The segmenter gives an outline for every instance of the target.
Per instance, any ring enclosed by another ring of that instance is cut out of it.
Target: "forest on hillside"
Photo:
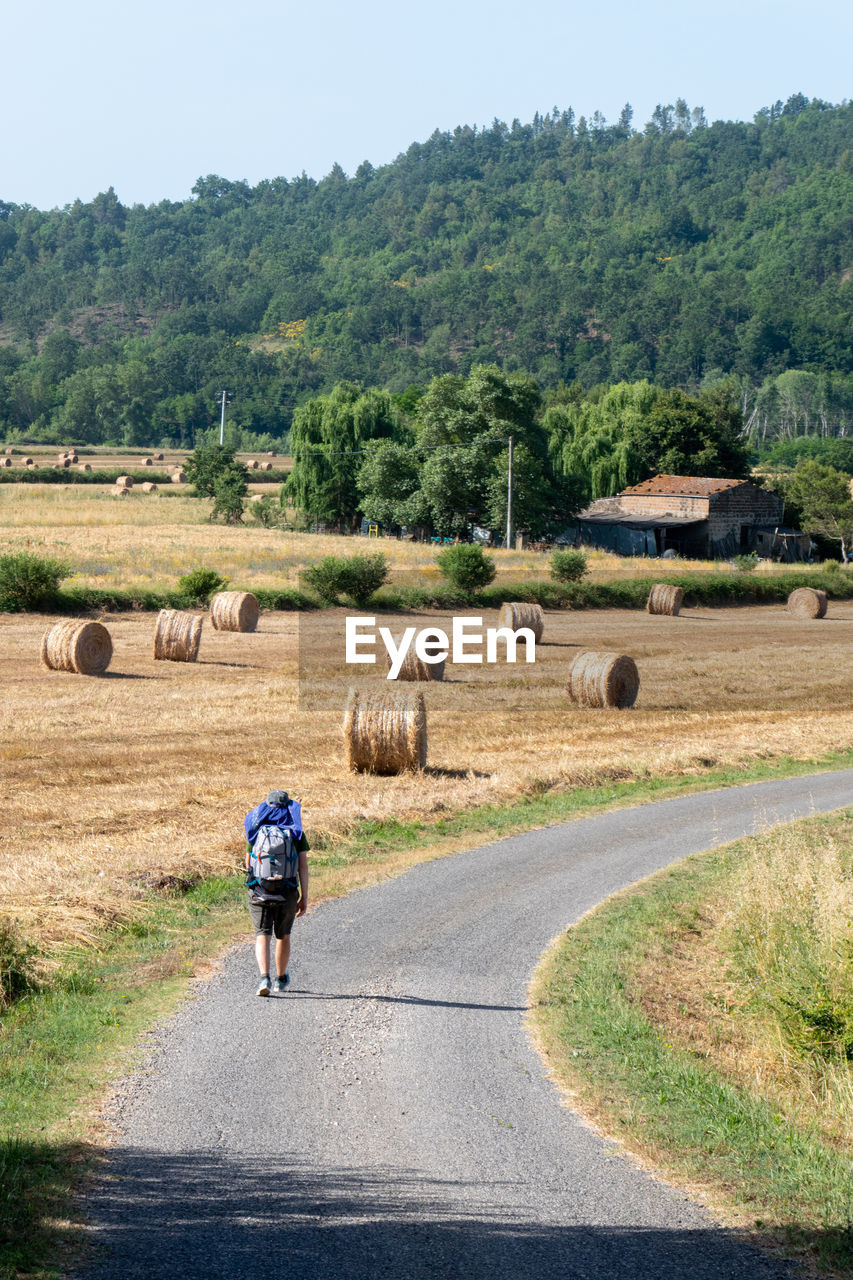
[[[189,200],[124,208],[112,190],[53,212],[0,202],[0,429],[7,440],[192,446],[217,430],[217,393],[226,388],[233,443],[282,442],[297,408],[346,381],[400,395],[447,373],[465,378],[480,364],[532,375],[547,401],[627,381],[700,394],[726,379],[754,441],[853,434],[853,104],[834,105],[797,95],[759,111],[751,122],[706,121],[700,107],[660,106],[644,127],[635,127],[629,106],[615,123],[556,109],[529,122],[437,133],[379,169],[365,161],[350,178],[337,165],[323,180],[273,178],[255,186],[214,176],[199,179]]]

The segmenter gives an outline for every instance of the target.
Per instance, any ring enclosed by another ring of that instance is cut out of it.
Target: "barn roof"
[[[618,496],[635,495],[649,496],[656,495],[706,497],[750,482],[740,479],[734,479],[665,475],[657,475],[648,480],[622,490]]]

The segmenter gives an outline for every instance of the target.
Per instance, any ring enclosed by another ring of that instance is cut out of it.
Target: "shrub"
[[[242,522],[244,511],[244,504],[248,491],[244,468],[240,464],[240,470],[232,470],[219,476],[214,482],[214,503],[210,516],[210,521],[222,520],[226,524],[238,524]]]
[[[57,603],[59,583],[73,572],[68,564],[52,558],[26,552],[0,554],[0,611],[9,612],[32,611],[51,607]]]
[[[227,587],[229,580],[221,575],[214,569],[205,567],[199,567],[184,575],[178,581],[178,591],[184,604],[191,605],[208,605],[213,595],[223,590]]]
[[[365,606],[373,594],[386,580],[388,572],[387,557],[382,553],[350,556],[349,557],[327,556],[316,564],[304,570],[300,576],[301,581],[313,589],[325,604],[337,604],[341,595],[347,596],[360,608]]]
[[[284,522],[284,511],[281,505],[275,501],[271,495],[265,494],[259,502],[252,502],[248,508],[250,516],[265,528],[274,528],[281,527]]]
[[[588,571],[587,556],[580,550],[567,548],[555,550],[550,559],[550,577],[559,582],[573,582],[581,580]]]
[[[32,966],[35,950],[31,945],[23,944],[8,926],[0,923],[0,1010],[7,1008],[17,1000],[35,990],[37,985]]]
[[[481,546],[474,543],[464,543],[445,548],[437,557],[437,565],[442,575],[454,586],[465,592],[476,591],[488,585],[494,579],[496,572],[494,561],[491,557],[486,556]]]
[[[742,573],[752,572],[757,568],[760,558],[756,552],[752,552],[745,554],[737,555],[733,558],[732,563],[736,571]]]
[[[374,593],[386,580],[388,573],[387,558],[384,553],[379,553],[355,555],[347,559],[348,569],[346,585],[343,590],[353,601],[356,607],[363,608]]]

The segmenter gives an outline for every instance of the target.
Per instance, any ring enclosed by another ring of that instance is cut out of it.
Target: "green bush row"
[[[397,587],[384,586],[389,566],[383,553],[345,557],[327,557],[303,573],[302,579],[315,595],[287,586],[254,590],[261,607],[271,610],[307,610],[338,603],[341,595],[361,609],[366,605],[387,611],[480,607],[494,610],[507,601],[527,601],[551,609],[644,608],[653,582],[664,581],[684,588],[686,606],[710,606],[785,602],[792,590],[804,586],[819,587],[832,599],[853,599],[853,577],[838,569],[817,569],[810,573],[794,572],[765,577],[753,574],[674,574],[609,582],[559,581],[493,584],[490,577],[479,591],[453,582]],[[99,610],[112,612],[205,606],[214,593],[228,587],[228,580],[211,568],[197,568],[180,579],[175,589],[159,590],[141,587],[120,590],[61,584],[74,570],[65,562],[27,552],[0,555],[0,612],[42,611],[78,614]],[[457,557],[467,575],[472,565]]]

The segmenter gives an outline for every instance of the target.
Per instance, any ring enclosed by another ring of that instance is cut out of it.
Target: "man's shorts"
[[[278,940],[290,935],[300,899],[299,889],[292,889],[280,901],[259,903],[253,901],[250,892],[248,902],[249,910],[256,935],[274,935]]]

